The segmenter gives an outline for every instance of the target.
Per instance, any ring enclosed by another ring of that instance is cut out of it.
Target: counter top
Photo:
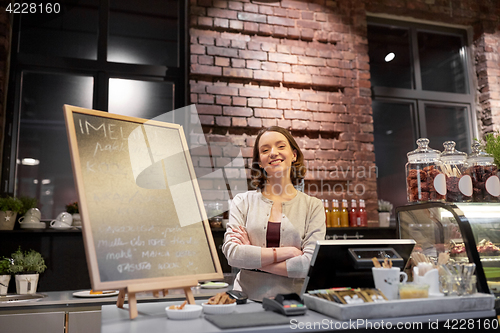
[[[97,297],[79,297],[73,296],[73,293],[82,290],[73,290],[71,291],[58,291],[37,293],[46,295],[46,297],[37,300],[33,300],[6,302],[0,302],[0,311],[11,310],[18,308],[51,306],[71,306],[94,305],[98,306],[106,304],[116,304],[117,300],[117,296]],[[170,301],[181,300],[185,300],[185,295],[183,289],[171,289],[167,295],[157,298],[152,295],[152,293],[137,293],[137,302],[150,302],[170,300]],[[191,288],[195,299],[207,299],[219,292],[229,290],[228,288],[212,289],[204,289],[198,286]]]
[[[271,333],[298,332],[296,331],[319,332],[342,330],[356,330],[362,328],[388,328],[396,329],[397,325],[421,323],[422,326],[416,329],[427,329],[430,323],[442,322],[450,319],[457,320],[464,319],[495,318],[495,310],[461,312],[420,316],[411,316],[394,318],[374,319],[367,320],[362,318],[350,321],[339,321],[311,310],[302,316],[289,316],[289,324],[285,325],[258,326],[249,328],[227,329],[221,329],[206,320],[203,314],[199,318],[191,320],[171,320],[166,317],[165,308],[178,302],[166,302],[144,303],[138,304],[138,317],[132,320],[129,319],[128,308],[122,309],[112,305],[103,305],[102,310],[102,320],[101,333],[134,333],[138,332],[159,333],[176,332],[205,333],[216,332],[235,333],[248,332]],[[261,303],[251,302],[236,306],[235,313],[264,312]],[[200,300],[196,304],[200,304],[204,301]]]

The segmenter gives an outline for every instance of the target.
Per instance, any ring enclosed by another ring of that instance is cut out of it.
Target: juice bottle
[[[331,227],[341,227],[340,218],[339,204],[338,200],[334,199],[333,198],[332,203],[331,217],[331,221],[330,223]]]
[[[362,199],[360,199],[359,202],[359,207],[358,218],[360,222],[359,221],[359,226],[363,227],[367,227],[367,214],[365,206],[365,201]]]
[[[330,213],[328,205],[328,199],[322,199],[324,205],[325,215],[325,221],[326,227],[330,227]]]
[[[355,227],[359,226],[358,223],[358,213],[356,201],[357,200],[353,199],[351,201],[351,208],[349,213],[350,227]]]
[[[348,204],[346,199],[343,199],[342,202],[342,208],[340,214],[341,227],[349,227],[349,219]]]

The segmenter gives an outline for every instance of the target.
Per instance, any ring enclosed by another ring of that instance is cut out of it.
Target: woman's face
[[[295,160],[297,155],[295,150],[292,151],[292,149],[286,137],[281,133],[273,131],[268,131],[261,136],[259,142],[259,155],[260,165],[266,172],[268,178],[275,177],[286,177],[290,178],[290,169],[292,164]]]

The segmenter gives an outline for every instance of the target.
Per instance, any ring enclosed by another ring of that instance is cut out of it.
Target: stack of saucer
[[[43,222],[34,222],[30,223],[22,223],[20,224],[22,229],[44,229],[46,228],[46,224]]]

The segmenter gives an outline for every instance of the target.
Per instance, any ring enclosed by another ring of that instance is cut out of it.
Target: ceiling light
[[[32,158],[23,158],[21,162],[22,165],[34,166],[39,164],[40,162],[39,160]]]
[[[385,61],[388,62],[392,61],[395,57],[395,54],[392,52],[391,52],[387,54],[385,58]]]

